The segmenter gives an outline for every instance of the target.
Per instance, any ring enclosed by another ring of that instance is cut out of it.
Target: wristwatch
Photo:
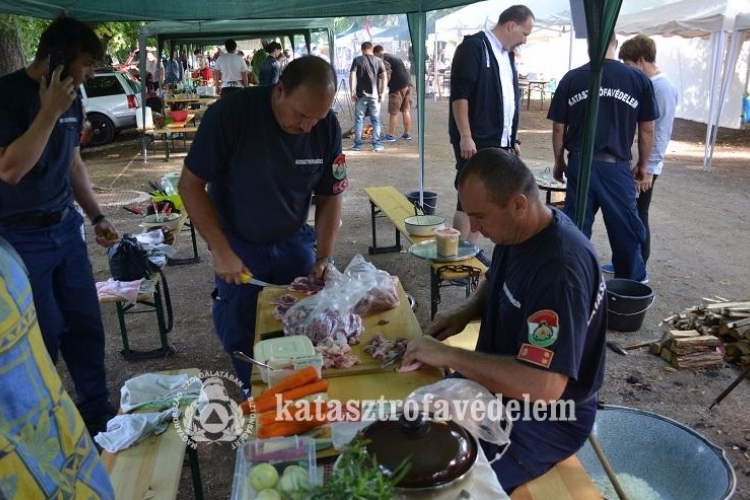
[[[316,259],[316,262],[324,261],[333,265],[334,264],[335,264],[334,258],[331,256],[327,256],[329,257],[320,257]]]

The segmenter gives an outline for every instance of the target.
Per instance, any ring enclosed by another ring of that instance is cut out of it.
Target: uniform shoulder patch
[[[548,349],[538,346],[532,345],[527,343],[523,343],[516,358],[545,368],[549,368],[555,353]]]
[[[528,339],[530,343],[538,346],[545,347],[551,346],[558,339],[559,325],[559,318],[557,312],[546,309],[534,312],[527,320],[528,328]]]
[[[346,156],[342,153],[337,156],[334,160],[332,167],[332,171],[334,179],[340,180],[345,179],[347,175]]]

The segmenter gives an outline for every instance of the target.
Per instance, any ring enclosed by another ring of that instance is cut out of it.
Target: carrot
[[[239,405],[243,415],[248,415],[252,413],[253,413],[253,409],[251,409],[250,401],[248,400],[243,400]]]
[[[297,435],[307,432],[326,423],[328,419],[315,417],[311,420],[307,421],[291,421],[273,422],[266,425],[261,425],[258,429],[257,438],[264,438]]]
[[[258,415],[257,420],[258,424],[262,426],[284,421],[287,421],[276,418],[284,418],[275,408]],[[327,415],[331,406],[327,400],[315,400],[307,403],[309,410],[315,414]],[[293,402],[288,409],[288,412],[294,416],[296,412],[304,408],[303,403],[297,402]]]
[[[282,397],[282,401],[287,401],[301,398],[305,396],[319,392],[325,392],[328,387],[328,382],[324,379],[319,379],[302,386],[296,387],[284,392],[280,393]],[[270,389],[255,398],[255,409],[257,413],[262,413],[275,408],[276,404],[276,393],[271,393]]]
[[[266,392],[281,393],[297,387],[308,384],[319,378],[316,368],[311,366],[307,366],[282,379],[275,385],[270,387]]]

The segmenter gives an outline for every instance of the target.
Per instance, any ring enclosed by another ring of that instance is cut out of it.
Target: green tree
[[[0,74],[4,74],[18,69],[26,65],[33,57],[39,37],[49,21],[34,18],[12,15],[0,15]]]

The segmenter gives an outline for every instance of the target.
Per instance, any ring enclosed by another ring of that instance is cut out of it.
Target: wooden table
[[[530,103],[531,93],[535,90],[539,92],[540,96],[541,104],[540,109],[543,109],[545,93],[547,92],[547,88],[550,82],[549,80],[535,80],[519,79],[519,87],[525,88],[527,99],[527,110],[530,109]]]
[[[196,450],[187,447],[187,443],[178,433],[172,421],[164,434],[151,435],[135,446],[115,453],[103,452],[101,457],[113,486],[117,500],[174,499],[177,495],[185,454],[187,448],[192,473],[195,498],[202,499],[203,495]],[[185,374],[198,376],[200,372],[197,368],[161,372],[167,374]]]
[[[335,369],[324,370],[323,375],[329,382],[328,391],[329,398],[342,401],[353,400],[375,400],[382,397],[387,400],[402,399],[417,388],[439,381],[444,377],[440,369],[429,367],[423,367],[417,371],[406,373],[398,373],[391,369],[349,373],[335,373]],[[575,456],[560,463],[545,475],[518,488],[512,496],[512,500],[602,500],[596,489]],[[389,336],[406,336],[421,335],[421,329],[413,312],[410,308],[401,284],[396,284],[401,302],[398,308],[364,318],[365,328],[360,346],[355,347],[356,352],[375,332],[380,331]],[[268,287],[259,293],[256,322],[256,343],[263,334],[277,331],[282,328],[281,322],[273,317],[271,299],[288,291],[283,287]],[[267,386],[256,380],[252,391],[256,394]],[[319,457],[331,456],[336,453],[331,449],[319,452]],[[376,326],[380,319],[390,319],[389,324]],[[366,355],[359,356],[364,360]]]

